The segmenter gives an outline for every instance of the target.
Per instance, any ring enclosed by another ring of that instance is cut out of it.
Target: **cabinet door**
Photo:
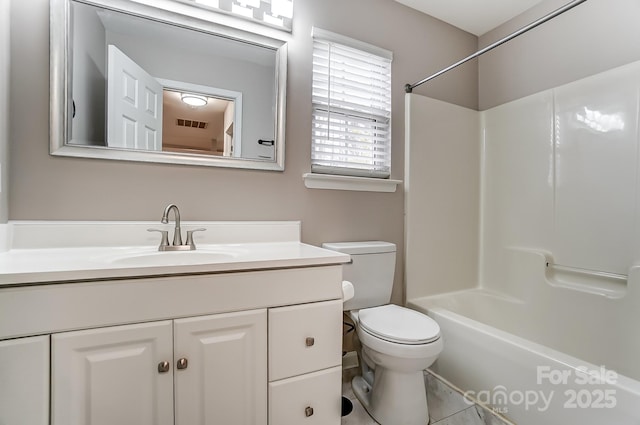
[[[149,323],[87,330],[52,335],[52,425],[173,425],[173,388],[172,366],[167,372],[160,372],[159,362],[172,363],[172,321]]]
[[[336,367],[273,382],[269,383],[269,423],[275,425],[339,425],[341,421],[341,379],[342,367]]]
[[[7,425],[44,425],[49,423],[49,336],[41,336],[39,337],[21,338],[12,340],[0,341],[0,424]]]
[[[313,371],[340,365],[342,361],[342,300],[328,301],[269,309],[269,380],[273,381]]]
[[[175,356],[176,364],[183,359],[180,369],[175,367],[175,405],[176,425],[267,425],[267,319],[266,310],[252,311],[174,320]]]

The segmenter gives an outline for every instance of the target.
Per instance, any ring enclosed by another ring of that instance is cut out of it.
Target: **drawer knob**
[[[160,373],[164,373],[168,372],[170,367],[170,363],[166,361],[164,361],[159,363],[158,364],[158,372]]]
[[[307,347],[310,347],[314,345],[315,343],[315,339],[312,337],[307,337],[305,342]]]
[[[180,358],[177,362],[177,369],[182,370],[187,368],[188,366],[188,360],[185,358]]]
[[[305,409],[305,416],[308,417],[312,416],[314,414],[314,410],[311,406],[307,406]]]

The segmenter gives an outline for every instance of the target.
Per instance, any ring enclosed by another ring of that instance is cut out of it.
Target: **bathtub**
[[[556,285],[549,279],[535,273],[547,264],[548,258],[541,254],[520,253],[519,270],[523,279],[527,276],[535,280],[526,285],[530,290],[518,297],[484,288],[480,288],[408,300],[409,307],[426,313],[439,323],[444,340],[444,351],[431,369],[468,395],[520,425],[640,425],[640,365],[638,320],[630,320],[640,312],[637,293],[630,287],[625,294],[594,294],[592,290],[581,291]],[[629,282],[637,281],[640,275],[635,268]]]

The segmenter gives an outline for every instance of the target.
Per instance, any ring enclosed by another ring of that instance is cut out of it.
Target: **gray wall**
[[[282,173],[165,165],[53,157],[48,154],[48,94],[49,86],[48,57],[48,0],[12,0],[11,5],[11,77],[12,93],[11,128],[10,219],[121,220],[158,220],[165,205],[173,201],[180,206],[183,218],[187,220],[302,220],[302,241],[313,244],[329,241],[378,239],[391,241],[403,248],[403,189],[390,194],[305,189],[301,175],[310,170],[312,25],[340,33],[393,51],[392,178],[403,179],[404,163],[404,84],[413,82],[474,51],[478,45],[476,37],[390,0],[296,0],[293,36],[289,51],[286,144],[286,170]],[[477,109],[477,67],[471,64],[415,91],[438,99]],[[402,302],[403,256],[401,250],[398,255],[393,301]]]
[[[0,223],[7,223],[9,213],[8,206],[8,179],[9,135],[9,97],[10,43],[9,18],[10,14],[10,2],[2,1],[0,4]]]
[[[635,61],[640,59],[640,0],[590,0],[479,58],[479,110],[485,110],[503,103]],[[479,38],[479,44],[482,48],[567,3],[567,0],[548,0]]]

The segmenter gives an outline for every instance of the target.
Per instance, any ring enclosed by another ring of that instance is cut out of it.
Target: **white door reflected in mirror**
[[[162,95],[163,87],[157,80],[115,46],[109,44],[108,49],[107,140],[106,146],[113,147],[158,151],[162,150]]]

